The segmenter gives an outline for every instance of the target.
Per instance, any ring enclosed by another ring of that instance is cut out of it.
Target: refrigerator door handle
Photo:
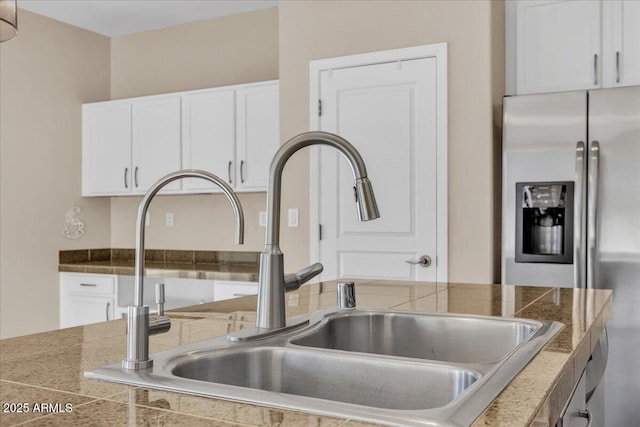
[[[592,141],[589,148],[588,183],[588,191],[587,200],[588,204],[587,213],[587,288],[595,288],[595,259],[597,247],[597,242],[596,238],[598,185],[599,167],[599,141]]]
[[[578,141],[576,145],[575,182],[574,215],[574,276],[574,287],[579,288],[586,288],[584,260],[585,262],[585,249],[586,243],[584,226],[586,218],[586,207],[585,205],[586,199],[585,195],[586,191],[586,167],[585,144],[583,141]]]

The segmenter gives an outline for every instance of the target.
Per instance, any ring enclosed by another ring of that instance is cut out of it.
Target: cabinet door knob
[[[138,166],[136,166],[134,170],[134,184],[137,189],[138,186]]]
[[[245,183],[244,182],[243,172],[244,160],[242,160],[240,166],[240,175],[241,183]]]
[[[229,161],[228,164],[228,180],[229,184],[232,184],[231,171],[232,161]]]
[[[126,189],[128,189],[128,173],[129,169],[127,166],[124,171],[124,184]]]

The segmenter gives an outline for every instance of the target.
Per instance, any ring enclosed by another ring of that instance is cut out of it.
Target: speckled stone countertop
[[[172,277],[215,280],[245,281],[254,282],[258,281],[259,259],[259,252],[228,252],[181,250],[145,250],[145,270],[147,276],[156,277]],[[134,258],[135,253],[133,249],[88,249],[84,250],[75,250],[59,251],[59,272],[65,272],[99,274],[134,275]]]
[[[83,372],[87,369],[114,363],[124,358],[126,351],[126,324],[123,319],[13,338],[0,341],[0,400],[2,404],[29,404],[30,411],[21,413],[15,412],[19,405],[8,406],[13,411],[0,413],[1,426],[81,426],[181,425],[196,426],[333,426],[358,427],[372,425],[356,421],[117,384],[84,378]],[[423,312],[445,312],[558,320],[566,325],[498,396],[472,426],[553,426],[571,393],[610,315],[612,292],[605,290],[564,289],[500,285],[440,284],[433,283],[355,280],[359,307],[390,308]],[[150,351],[154,352],[221,335],[253,325],[255,318],[256,296],[251,296],[184,308],[170,313],[174,324],[168,333],[150,337]],[[336,281],[300,287],[298,291],[287,295],[287,317],[334,306],[336,299]],[[71,409],[65,412],[48,413],[35,403],[60,404],[57,409]]]

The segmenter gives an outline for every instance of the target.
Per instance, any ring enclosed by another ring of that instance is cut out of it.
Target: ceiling
[[[110,37],[146,31],[200,20],[246,12],[277,6],[278,1],[229,0],[18,0],[18,7],[45,16]]]

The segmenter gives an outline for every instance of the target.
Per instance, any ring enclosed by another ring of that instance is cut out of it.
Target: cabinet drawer
[[[115,276],[108,275],[88,274],[65,274],[61,276],[61,282],[67,294],[96,294],[113,295],[115,291]]]

